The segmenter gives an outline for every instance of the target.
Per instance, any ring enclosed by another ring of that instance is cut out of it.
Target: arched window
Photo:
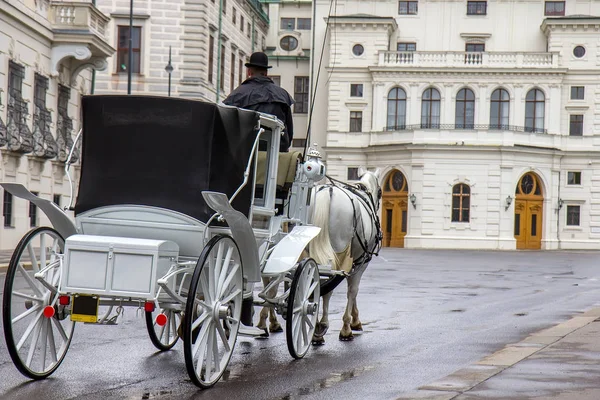
[[[421,127],[422,128],[430,128],[439,129],[440,125],[440,94],[438,90],[434,88],[429,88],[424,91],[422,99]]]
[[[545,102],[545,97],[543,92],[539,89],[532,89],[527,93],[526,100],[525,130],[528,132],[544,132]]]
[[[401,88],[397,87],[390,90],[388,94],[387,107],[387,130],[403,130],[406,126],[406,92]]]
[[[474,118],[475,96],[472,90],[466,88],[462,88],[458,93],[456,98],[456,102],[455,123],[457,129],[474,129]]]
[[[464,222],[466,223],[470,221],[470,188],[468,185],[460,183],[453,186],[452,197],[452,222]]]
[[[501,130],[508,129],[509,123],[509,113],[510,97],[508,93],[505,89],[496,89],[492,94],[491,99],[490,122],[490,129],[499,129]]]

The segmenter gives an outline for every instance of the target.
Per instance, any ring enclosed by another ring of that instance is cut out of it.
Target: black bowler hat
[[[268,65],[268,57],[265,53],[261,52],[256,52],[251,55],[249,62],[244,65],[247,67],[252,67],[268,69],[273,67]]]

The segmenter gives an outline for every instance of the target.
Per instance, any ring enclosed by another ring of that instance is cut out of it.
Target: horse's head
[[[360,182],[365,186],[372,197],[373,200],[378,211],[380,202],[382,195],[382,191],[379,182],[380,169],[378,168],[373,172],[359,168]]]

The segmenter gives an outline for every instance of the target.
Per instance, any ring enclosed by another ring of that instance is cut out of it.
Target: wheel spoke
[[[314,292],[316,288],[319,284],[320,283],[316,281],[311,284],[309,289],[305,295],[304,297],[305,299],[309,299]]]
[[[193,350],[193,355],[197,356],[197,360],[196,371],[197,376],[201,376],[201,370],[204,363],[204,356],[207,350],[206,343],[208,339],[208,335],[211,322],[209,321],[204,325],[202,326],[201,331],[198,338]]]
[[[48,324],[49,325],[48,334],[48,339],[50,346],[50,353],[52,361],[52,364],[56,363],[57,361],[56,342],[55,344],[54,333],[52,328],[52,324],[51,319]]]
[[[193,322],[192,326],[192,330],[194,330],[211,315],[210,314],[209,312],[206,312],[202,314]]]
[[[41,308],[41,306],[40,304],[36,304],[31,308],[26,311],[13,319],[11,320],[12,324],[14,324],[33,313]]]
[[[233,252],[233,247],[229,247],[226,254],[224,261],[223,261],[221,270],[218,279],[217,287],[216,294],[217,292],[217,297],[221,296],[223,288],[228,287],[224,282],[227,277],[229,268],[228,268],[231,261],[231,257]]]
[[[235,277],[240,267],[240,266],[237,262],[233,267],[229,273],[228,271],[225,281],[222,285],[220,290],[218,293],[218,297],[223,297],[227,291],[228,288],[232,281]]]
[[[42,369],[45,369],[46,365],[46,354],[48,337],[48,333],[49,327],[51,331],[51,328],[49,322],[50,321],[46,318],[41,321],[42,325],[41,336],[42,336],[41,341],[41,363]]]
[[[38,302],[42,302],[43,300],[38,297],[26,294],[19,292],[13,291],[12,293],[14,296]]]
[[[31,367],[31,365],[35,352],[39,338],[41,329],[41,322],[44,322],[39,320],[36,322],[35,326],[32,340],[30,344],[29,350],[26,362],[26,367]]]
[[[242,291],[242,290],[238,288],[237,290],[236,290],[231,294],[222,300],[221,303],[228,303],[234,298],[239,295]]]
[[[230,348],[229,343],[222,325],[220,324],[216,324],[217,330],[220,336],[222,341],[225,348],[225,351],[229,352],[230,350]]]
[[[209,289],[208,286],[207,278],[206,274],[201,274],[200,278],[200,282],[202,290],[202,294],[204,295],[204,299],[202,299],[209,302],[209,303],[213,301],[213,299],[210,295]]]
[[[40,236],[40,270],[42,270],[47,267],[46,262],[46,254],[45,239],[46,235],[42,233]]]
[[[33,320],[29,325],[16,347],[17,351],[20,350],[24,343],[29,337],[37,325],[37,323],[42,316],[43,316],[43,312],[39,310],[39,312]]]
[[[30,259],[32,267],[32,269],[34,272],[39,272],[39,268],[38,263],[33,246],[32,242],[27,243],[27,249]]]
[[[67,334],[66,333],[61,323],[57,319],[53,318],[51,318],[52,321],[55,325],[59,333],[63,340],[63,341],[67,342],[68,340]]]
[[[200,332],[197,338],[196,337],[196,342],[193,349],[193,354],[196,354],[202,343],[205,342],[206,336],[207,333],[211,324],[211,321],[209,320],[200,328]],[[192,329],[192,333],[193,331],[195,329]]]
[[[211,335],[212,340],[213,348],[212,352],[214,360],[214,374],[209,375],[209,379],[215,374],[217,374],[221,372],[220,361],[220,356],[218,346],[218,339],[215,331],[212,331],[212,337]]]
[[[39,298],[43,297],[43,295],[36,283],[27,272],[23,267],[21,263],[19,263],[17,267],[19,271],[20,271],[24,278],[26,280],[30,287],[35,293]]]

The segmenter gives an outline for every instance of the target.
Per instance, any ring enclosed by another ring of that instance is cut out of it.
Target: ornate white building
[[[106,67],[106,58],[115,51],[106,40],[106,28],[109,18],[98,10],[91,1],[0,0],[0,179],[4,182],[22,183],[31,191],[62,206],[68,205],[70,194],[68,180],[64,173],[64,163],[73,140],[79,130],[79,114],[80,96],[90,92],[90,68],[101,69]],[[17,198],[1,189],[3,198],[3,223],[0,229],[0,249],[13,249],[24,234],[33,227],[50,224],[46,217],[27,201]],[[76,183],[78,176],[78,166],[74,165],[71,173]]]
[[[340,179],[356,179],[356,167],[382,168],[384,195],[381,212],[385,245],[419,248],[534,249],[598,249],[600,245],[600,87],[600,0],[559,1],[521,0],[465,1],[461,0],[377,1],[338,0],[332,9],[329,0],[315,0],[315,45],[311,63],[321,76],[314,95],[315,109],[311,141],[324,144],[329,174]],[[320,47],[324,41],[323,66],[319,72]]]
[[[171,49],[171,96],[194,98],[210,101],[221,101],[247,77],[244,65],[252,52],[265,50],[269,19],[259,0],[137,0],[133,4],[132,67],[132,93],[167,96],[169,92],[169,75],[166,70],[169,60],[169,49]],[[130,3],[116,0],[96,0],[98,7],[111,18],[107,31],[108,40],[118,51],[108,60],[109,68],[96,76],[95,94],[117,93],[126,95],[128,87],[128,60]]]

